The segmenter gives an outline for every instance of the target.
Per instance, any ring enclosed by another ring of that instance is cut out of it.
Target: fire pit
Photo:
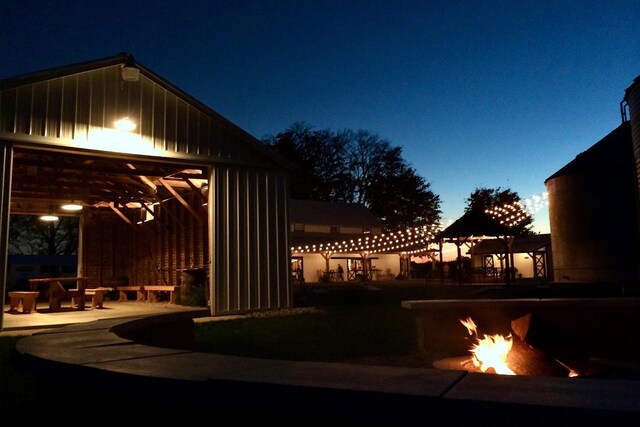
[[[470,372],[509,375],[553,376],[564,377],[592,376],[598,372],[586,350],[586,346],[568,334],[546,325],[530,313],[511,322],[512,332],[506,336],[498,334],[492,335],[478,333],[478,328],[472,318],[461,319],[460,323],[468,330],[470,336],[474,336],[475,342],[471,343],[468,356],[455,357],[438,360],[434,363],[434,367],[442,369],[458,370],[462,369]]]
[[[634,329],[640,319],[640,299],[634,298],[593,299],[520,299],[403,301],[402,306],[415,312],[418,329],[418,343],[421,350],[442,354],[443,358],[433,363],[435,368],[482,373],[517,375],[570,377],[601,376],[610,368],[608,361],[640,361],[640,347],[629,343],[635,334]]]

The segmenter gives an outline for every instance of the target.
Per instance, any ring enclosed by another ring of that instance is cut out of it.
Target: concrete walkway
[[[96,320],[36,332],[18,341],[17,352],[25,366],[38,374],[52,388],[66,386],[77,395],[79,390],[91,396],[90,402],[108,400],[119,414],[133,410],[142,412],[149,421],[154,413],[159,421],[173,413],[206,415],[212,419],[276,421],[295,420],[314,420],[401,425],[410,422],[426,422],[430,425],[542,425],[575,425],[582,422],[601,422],[607,425],[628,425],[640,417],[640,381],[635,379],[613,378],[510,377],[450,370],[405,368],[259,359],[218,355],[145,344],[130,337],[160,338],[169,333],[188,333],[194,318],[204,313],[195,311],[173,311],[158,314]]]

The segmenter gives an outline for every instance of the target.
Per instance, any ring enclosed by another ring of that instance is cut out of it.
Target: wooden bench
[[[147,301],[152,302],[158,302],[159,292],[169,292],[169,303],[175,303],[175,292],[180,288],[177,286],[160,286],[162,285],[155,286],[151,286],[144,286],[144,290],[147,295]]]
[[[84,296],[86,302],[90,298],[92,301],[92,309],[97,308],[103,308],[104,295],[108,292],[109,289],[100,287],[101,288],[91,288],[85,289]],[[74,299],[74,304],[78,305],[79,303],[78,298]]]
[[[128,292],[136,292],[136,301],[144,301],[145,297],[144,286],[137,285],[139,286],[118,286],[117,289],[119,293],[119,301],[128,301]]]
[[[12,291],[8,293],[10,300],[10,312],[15,312],[22,304],[22,313],[29,313],[36,310],[36,300],[38,296],[39,292],[17,291]]]

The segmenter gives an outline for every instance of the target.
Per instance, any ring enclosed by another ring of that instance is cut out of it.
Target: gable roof
[[[290,223],[295,223],[336,226],[353,227],[376,227],[383,228],[382,222],[371,213],[364,205],[351,203],[330,202],[310,200],[292,199],[289,201],[290,213]]]
[[[138,119],[138,126],[135,132],[152,142],[168,156],[191,159],[212,158],[226,162],[264,165],[293,170],[293,165],[269,147],[192,96],[188,94],[136,61],[132,55],[126,52],[112,56],[44,70],[0,80],[0,136],[7,140],[18,141],[22,144],[63,144],[86,149],[87,128],[110,128],[113,118],[121,116],[124,110]],[[123,66],[139,69],[139,78],[128,80],[120,76]],[[46,104],[56,106],[45,111]]]
[[[603,138],[588,149],[578,155],[570,162],[545,180],[545,182],[564,175],[577,174],[592,172],[605,172],[611,170],[625,170],[630,167],[635,168],[631,127],[630,122],[623,122],[623,123]]]
[[[551,244],[550,234],[539,234],[537,235],[515,236],[510,253],[529,253],[537,251]],[[485,239],[475,245],[473,250],[475,255],[486,254],[496,254],[505,253],[505,245],[503,241],[498,239]]]
[[[470,210],[457,220],[445,229],[436,235],[436,240],[447,239],[457,239],[475,236],[511,236],[514,234],[512,230],[496,221],[487,214],[480,211]]]

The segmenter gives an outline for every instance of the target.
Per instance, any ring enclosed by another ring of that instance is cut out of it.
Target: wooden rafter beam
[[[202,218],[182,197],[168,182],[161,178],[159,178],[159,182],[183,205],[187,210],[198,222],[202,222]]]
[[[133,228],[135,229],[135,226],[131,220],[122,213],[120,209],[112,202],[110,202],[109,205],[110,208],[122,219],[129,225]]]
[[[152,189],[152,190],[157,191],[157,186],[146,176],[142,174],[138,174],[137,177],[138,178],[145,184]],[[132,170],[136,170],[135,166],[129,163],[126,165]]]
[[[203,201],[207,202],[208,200],[207,196],[202,193],[201,189],[196,186],[190,179],[186,178],[184,178],[184,180],[189,186],[192,190],[198,194]]]

